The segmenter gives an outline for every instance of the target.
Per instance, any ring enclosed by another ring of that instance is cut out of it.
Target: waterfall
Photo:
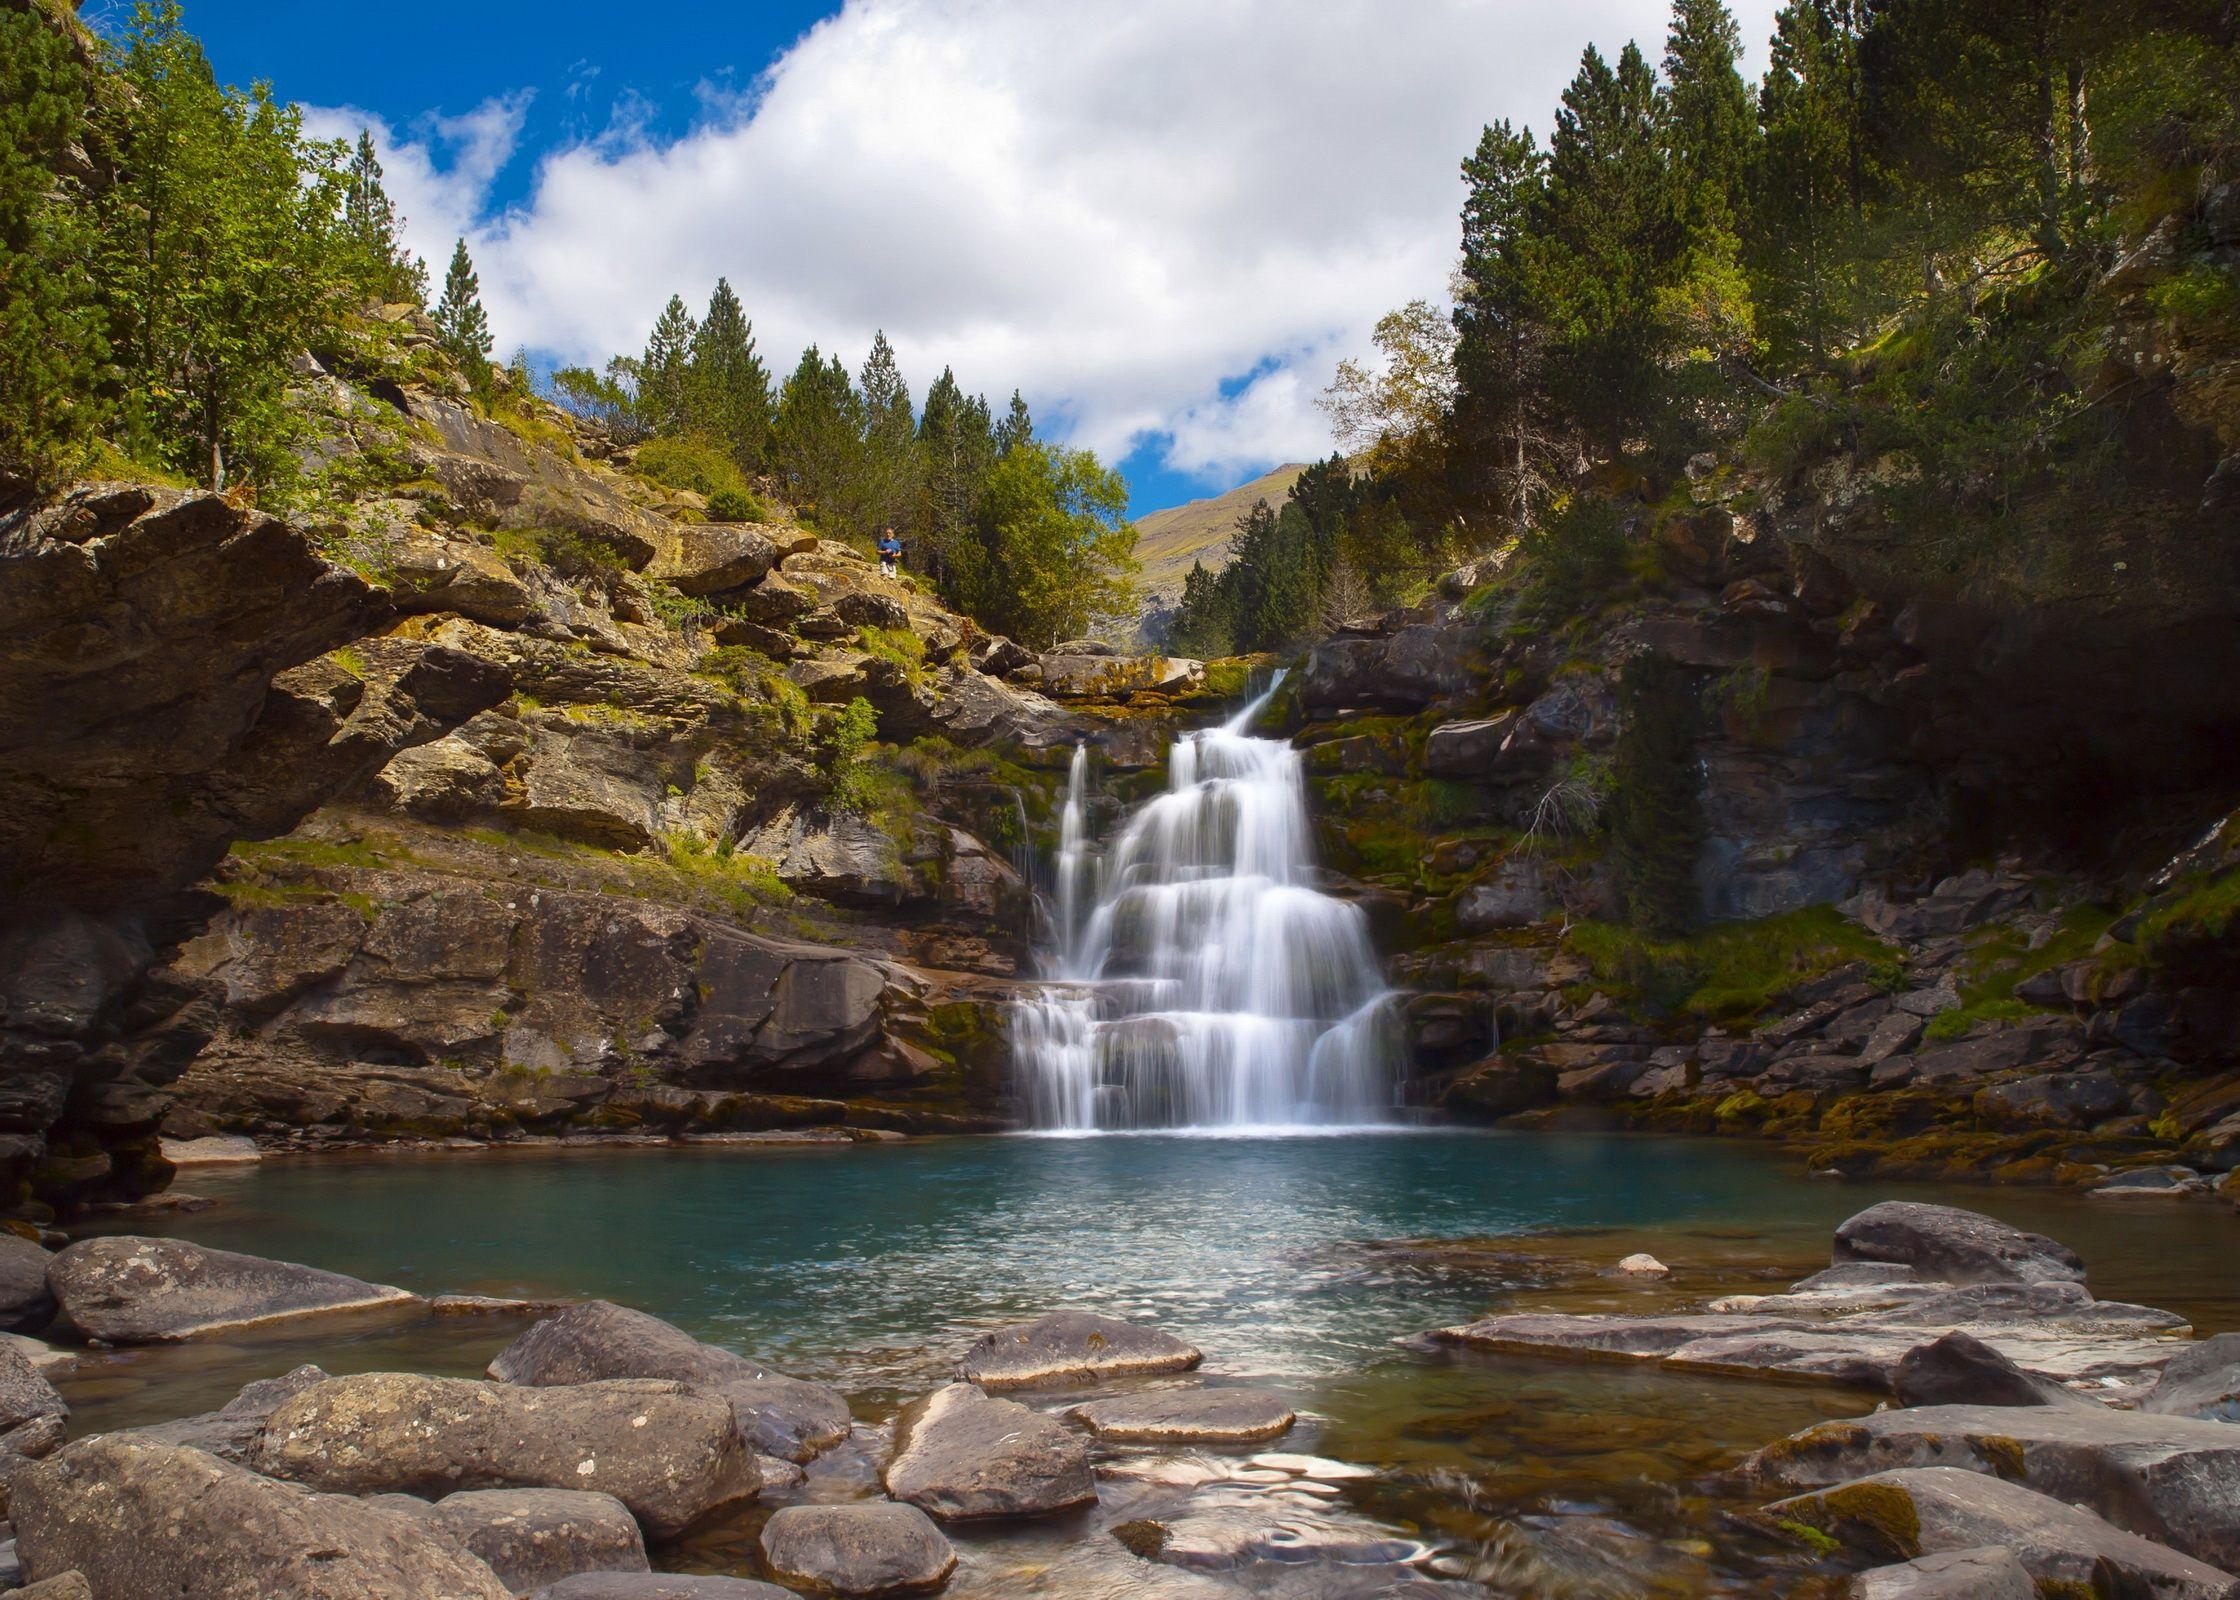
[[[1032,1127],[1070,1131],[1370,1124],[1390,1119],[1397,1057],[1388,1002],[1361,910],[1316,890],[1300,760],[1288,743],[1245,734],[1275,685],[1227,723],[1184,736],[1171,748],[1169,789],[1137,809],[1101,860],[1087,836],[1087,749],[1077,745],[1070,769],[1054,876],[1056,948],[1046,954],[1047,985],[1012,1012],[1014,1055]]]

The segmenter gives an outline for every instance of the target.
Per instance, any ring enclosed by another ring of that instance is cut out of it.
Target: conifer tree
[[[772,432],[772,462],[796,508],[830,533],[863,533],[862,494],[863,406],[838,355],[827,360],[812,344],[782,388]]]
[[[402,301],[417,305],[425,302],[427,287],[426,266],[406,249],[401,238],[401,221],[382,183],[383,172],[370,131],[362,127],[345,178],[343,234],[356,255],[366,292],[384,301]]]
[[[1759,113],[1763,134],[1750,171],[1752,224],[1747,255],[1763,332],[1777,366],[1793,367],[1806,356],[1823,363],[1834,345],[1847,335],[1859,311],[1856,274],[1864,206],[1858,72],[1858,37],[1841,9],[1825,0],[1792,0],[1777,16],[1767,71],[1761,79]]]
[[[917,502],[915,419],[909,390],[885,334],[879,331],[866,358],[859,381],[864,423],[863,460],[863,513],[869,530],[906,523]]]
[[[1463,211],[1463,250],[1455,315],[1458,336],[1455,357],[1457,391],[1453,425],[1461,459],[1478,464],[1513,527],[1524,523],[1538,479],[1537,456],[1545,446],[1544,373],[1550,330],[1534,285],[1535,249],[1544,220],[1546,163],[1529,129],[1517,130],[1504,120],[1487,126],[1475,151],[1462,165],[1467,194]]]
[[[479,294],[479,279],[463,240],[459,238],[448,268],[443,291],[431,317],[445,346],[478,387],[487,382],[493,337]]]
[[[919,506],[912,520],[917,546],[912,563],[926,573],[952,602],[969,610],[978,601],[985,575],[984,555],[977,536],[976,513],[985,478],[996,457],[988,404],[983,397],[967,397],[946,367],[927,392],[917,431]]]
[[[996,452],[999,458],[1010,453],[1012,449],[1034,442],[1035,437],[1031,415],[1027,404],[1016,388],[1011,396],[1007,416],[995,425],[994,440]]]
[[[690,415],[692,352],[698,328],[680,296],[672,295],[652,330],[639,362],[637,400],[649,432],[659,435],[673,435],[686,430]]]
[[[686,427],[721,443],[742,468],[759,467],[766,449],[771,418],[769,375],[757,355],[751,325],[727,279],[719,278],[706,312],[690,336],[688,369],[684,380]]]
[[[1674,187],[1676,218],[1692,235],[1718,231],[1737,237],[1744,227],[1746,184],[1757,129],[1748,91],[1738,67],[1740,39],[1736,22],[1722,0],[1676,0],[1663,64],[1662,129]]]
[[[26,480],[43,485],[62,473],[101,420],[97,382],[105,353],[94,286],[87,269],[95,240],[77,196],[57,193],[68,151],[81,141],[92,85],[59,31],[36,10],[0,9],[0,478]]]

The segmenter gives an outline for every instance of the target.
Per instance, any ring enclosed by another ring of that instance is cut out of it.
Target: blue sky
[[[500,347],[573,362],[636,348],[670,292],[699,305],[719,273],[732,280],[778,373],[811,341],[857,365],[876,330],[887,332],[916,394],[946,365],[998,404],[1022,387],[1045,431],[1094,448],[1128,475],[1137,512],[1220,491],[1282,462],[1326,455],[1330,436],[1315,401],[1341,359],[1364,356],[1378,316],[1415,297],[1442,302],[1457,240],[1458,164],[1485,122],[1504,116],[1540,127],[1587,41],[1612,51],[1633,35],[1659,55],[1667,8],[1660,0],[1317,0],[875,0],[747,5],[392,1],[374,14],[283,0],[188,0],[186,19],[227,79],[269,78],[322,135],[373,127],[414,247],[440,265],[462,234],[476,259]],[[1774,0],[1736,6],[1753,48],[1769,26]],[[121,0],[87,0],[89,21],[114,21]]]

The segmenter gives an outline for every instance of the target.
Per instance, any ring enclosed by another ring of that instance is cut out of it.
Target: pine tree
[[[690,335],[688,366],[683,380],[685,427],[720,443],[740,466],[750,470],[762,464],[772,417],[769,377],[756,351],[751,325],[727,279],[719,278],[704,316]]]
[[[494,340],[479,294],[479,279],[462,237],[458,240],[448,268],[442,293],[432,316],[442,342],[478,388],[488,383],[489,359]]]
[[[690,415],[692,351],[698,328],[680,296],[672,295],[650,334],[638,368],[638,403],[647,428],[656,435],[674,435],[685,431]]]
[[[1534,276],[1552,305],[1557,336],[1550,383],[1574,423],[1606,452],[1616,453],[1630,437],[1657,424],[1659,391],[1656,289],[1674,254],[1670,182],[1659,144],[1656,80],[1637,46],[1627,44],[1614,71],[1591,45],[1562,97],[1548,154],[1548,258]]]
[[[1761,81],[1759,114],[1763,133],[1750,173],[1752,225],[1747,255],[1762,328],[1777,366],[1794,367],[1807,356],[1820,363],[1853,331],[1860,309],[1856,266],[1865,203],[1856,34],[1841,10],[1823,0],[1794,0],[1778,14],[1766,73]]]
[[[1032,420],[1027,404],[1016,388],[1011,396],[1007,416],[995,426],[994,439],[997,457],[1008,455],[1014,448],[1033,443],[1035,438]]]
[[[879,331],[862,368],[859,383],[865,429],[863,453],[863,512],[869,529],[906,525],[917,501],[917,455],[915,447],[915,418],[908,388],[886,336]]]
[[[919,505],[912,522],[916,545],[912,560],[954,604],[970,611],[978,603],[987,568],[975,525],[978,502],[995,454],[989,407],[984,397],[967,397],[948,368],[928,388],[918,426],[916,444]]]
[[[863,408],[845,367],[837,355],[827,360],[815,346],[809,347],[782,389],[772,432],[772,462],[797,510],[827,531],[840,535],[865,533],[862,496]]]
[[[1545,449],[1544,370],[1550,331],[1533,283],[1534,252],[1544,221],[1547,165],[1530,132],[1501,121],[1488,126],[1462,170],[1468,190],[1463,211],[1463,251],[1455,315],[1458,338],[1455,357],[1457,391],[1453,423],[1460,459],[1481,465],[1513,528],[1524,525],[1539,477],[1538,455]]]
[[[1737,236],[1744,230],[1747,180],[1757,128],[1747,88],[1738,68],[1740,37],[1735,20],[1721,0],[1675,0],[1663,68],[1662,125],[1664,142],[1675,191],[1675,210],[1681,226],[1693,236],[1715,231]]]
[[[427,290],[426,266],[403,246],[400,220],[382,184],[383,172],[370,131],[362,128],[345,179],[343,233],[356,255],[366,293],[383,301],[424,304]]]
[[[46,484],[64,472],[101,420],[97,383],[105,352],[93,282],[87,268],[95,243],[76,194],[59,194],[57,174],[82,136],[91,90],[89,78],[60,32],[38,10],[0,9],[0,478]]]

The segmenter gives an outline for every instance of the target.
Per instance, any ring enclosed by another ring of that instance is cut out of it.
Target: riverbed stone
[[[1291,1429],[1297,1417],[1281,1396],[1265,1390],[1236,1387],[1144,1391],[1074,1406],[1067,1414],[1105,1441],[1129,1443],[1247,1443],[1274,1439]]]
[[[534,1593],[529,1600],[797,1600],[790,1591],[761,1581],[714,1575],[589,1573],[566,1578]]]
[[[114,1344],[145,1344],[183,1340],[300,1317],[409,1304],[417,1298],[406,1291],[304,1266],[162,1238],[111,1235],[79,1241],[53,1256],[46,1275],[63,1320],[84,1337]]]
[[[894,1449],[883,1476],[889,1494],[946,1521],[1047,1514],[1093,1501],[1097,1495],[1084,1441],[1056,1420],[1010,1400],[993,1397],[970,1383],[951,1383],[906,1408],[897,1421]]]
[[[721,1395],[732,1404],[743,1436],[755,1450],[801,1463],[848,1436],[850,1418],[845,1399],[828,1387],[789,1377],[744,1356],[694,1338],[656,1316],[604,1301],[589,1301],[544,1318],[503,1349],[489,1364],[487,1375],[502,1382],[539,1387],[576,1384],[613,1378],[656,1378],[677,1381],[697,1392]]]
[[[1861,1574],[1852,1582],[1850,1600],[2039,1600],[2039,1592],[2032,1577],[2012,1551],[2000,1546],[1982,1546],[1940,1553]]]
[[[1854,1215],[1837,1229],[1833,1260],[1890,1262],[1913,1266],[1924,1275],[1956,1283],[2084,1281],[2084,1263],[2073,1250],[2051,1239],[1960,1208],[1910,1201],[1885,1201]]]
[[[148,1442],[171,1444],[200,1449],[232,1463],[247,1465],[267,1419],[287,1400],[329,1379],[330,1375],[315,1364],[307,1363],[275,1378],[255,1381],[243,1388],[229,1403],[215,1411],[131,1430],[130,1437]]]
[[[508,1600],[508,1590],[485,1564],[448,1546],[413,1520],[341,1496],[320,1494],[249,1471],[196,1450],[107,1434],[74,1443],[23,1476],[16,1487],[10,1514],[27,1575],[37,1581],[76,1569],[102,1600],[241,1600],[245,1597],[286,1596],[290,1600]]]
[[[785,1506],[773,1515],[760,1536],[763,1556],[776,1576],[815,1593],[854,1597],[927,1593],[942,1586],[956,1566],[956,1551],[930,1518],[916,1506],[889,1502],[863,1502],[850,1504]]]
[[[1988,1474],[2089,1509],[2130,1531],[2222,1567],[2240,1566],[2240,1430],[2229,1424],[2098,1408],[1945,1405],[1882,1411],[1858,1419],[1823,1423],[1756,1452],[1741,1469],[1783,1489],[1819,1488],[1898,1469],[1953,1468]]]
[[[17,1589],[11,1600],[97,1600],[85,1575],[74,1569]]]
[[[2094,1407],[2094,1403],[2061,1384],[2026,1371],[1975,1337],[1957,1330],[1907,1352],[1894,1371],[1892,1388],[1901,1406],[1968,1404],[1987,1406],[2053,1406]]]
[[[739,1436],[728,1403],[663,1380],[617,1380],[546,1389],[397,1373],[369,1373],[328,1380],[284,1402],[264,1427],[252,1463],[260,1472],[327,1490],[360,1495],[395,1491],[433,1497],[471,1488],[564,1488],[604,1492],[621,1501],[654,1536],[674,1536],[716,1507],[753,1497],[759,1486],[752,1453]]]
[[[68,1408],[58,1391],[20,1350],[0,1344],[0,1433],[5,1433],[38,1418],[67,1416]]]
[[[2009,1549],[2038,1585],[2074,1585],[2072,1592],[2102,1594],[2102,1578],[2113,1575],[2120,1593],[2150,1595],[2159,1600],[2233,1600],[2240,1595],[2240,1580],[2212,1565],[2115,1526],[2093,1512],[1985,1474],[1943,1467],[1882,1472],[1768,1505],[1768,1516],[1820,1530],[1859,1554],[1906,1561],[1933,1554],[1997,1545]]]
[[[583,1572],[646,1573],[650,1568],[641,1531],[631,1512],[619,1499],[604,1493],[557,1489],[509,1489],[458,1491],[431,1505],[421,1504],[416,1513],[433,1532],[483,1561],[513,1593],[524,1593]]]
[[[2223,1333],[2187,1347],[2166,1366],[2154,1388],[2140,1400],[2139,1410],[2152,1413],[2240,1424],[2240,1333]]]
[[[1119,1524],[1112,1532],[1125,1546],[1142,1558],[1200,1571],[1230,1571],[1263,1563],[1324,1563],[1347,1567],[1374,1567],[1409,1563],[1427,1554],[1426,1547],[1379,1526],[1354,1519],[1321,1516],[1257,1496],[1253,1502],[1194,1506],[1178,1515]]]
[[[54,1312],[54,1301],[47,1282],[47,1270],[53,1256],[39,1244],[0,1230],[0,1330],[24,1330],[41,1328]]]
[[[1196,1368],[1203,1354],[1195,1347],[1160,1330],[1093,1313],[1068,1311],[993,1330],[974,1344],[957,1365],[958,1378],[990,1390],[1101,1382],[1115,1377],[1165,1374]]]

